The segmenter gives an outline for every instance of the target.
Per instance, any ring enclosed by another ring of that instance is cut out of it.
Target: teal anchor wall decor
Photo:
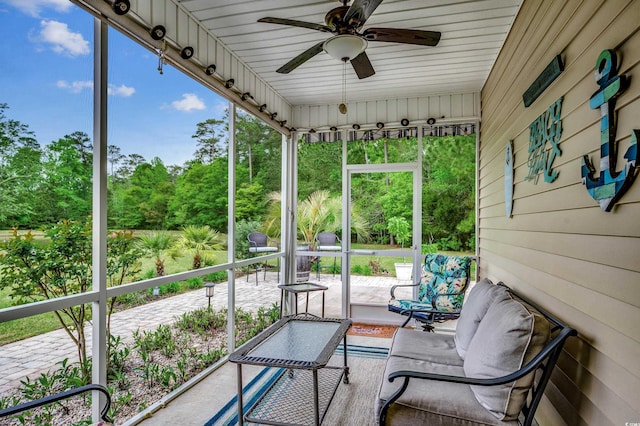
[[[617,60],[615,52],[611,50],[604,50],[599,56],[596,63],[595,77],[600,89],[594,93],[590,99],[590,105],[592,109],[600,108],[601,118],[600,177],[594,177],[595,169],[588,156],[584,154],[581,167],[582,181],[592,198],[598,202],[602,210],[609,212],[631,185],[638,171],[637,163],[638,159],[637,141],[640,136],[640,130],[632,130],[631,143],[624,156],[626,163],[621,171],[616,171],[617,145],[615,140],[616,136],[615,103],[617,97],[628,87],[628,82],[624,75],[617,75]]]

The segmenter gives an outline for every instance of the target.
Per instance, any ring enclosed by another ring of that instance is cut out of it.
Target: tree
[[[388,231],[394,236],[396,240],[401,246],[401,248],[404,248],[404,244],[408,241],[411,235],[410,231],[410,227],[409,223],[404,217],[394,216],[389,219],[388,224]]]
[[[262,185],[256,182],[252,184],[244,184],[239,187],[236,192],[236,220],[249,219],[258,219],[264,216],[265,211],[268,201],[264,194],[264,189]]]
[[[75,132],[47,145],[45,150],[44,171],[43,205],[49,209],[48,220],[53,222],[61,217],[69,218],[75,220],[81,220],[91,213],[92,175],[92,167],[91,144],[88,135],[82,132]]]
[[[168,205],[174,193],[175,187],[170,181],[167,169],[159,158],[155,158],[149,163],[142,163],[138,165],[129,180],[129,184],[123,195],[123,204],[128,207],[122,214],[121,224],[126,228],[135,229],[163,229],[167,227]]]
[[[118,173],[117,175],[118,169],[115,167],[120,164],[126,157],[125,155],[121,154],[121,150],[118,146],[112,145],[108,145],[107,150],[107,159],[110,164],[110,174],[115,182],[117,179]]]
[[[9,292],[10,296],[19,304],[57,298],[87,292],[92,288],[92,244],[90,220],[80,221],[63,220],[45,230],[45,236],[50,240],[47,244],[35,240],[31,232],[21,235],[14,229],[11,239],[3,245],[4,253],[0,258],[0,288]],[[108,235],[107,244],[107,272],[109,286],[120,285],[135,274],[138,256],[130,234],[117,233]],[[86,323],[90,318],[89,305],[84,304],[53,311],[65,331],[77,347],[77,353],[85,382],[89,379],[90,367],[88,363],[85,330]],[[115,301],[110,301],[108,324]]]
[[[472,248],[475,240],[475,135],[469,136],[453,136],[438,138],[430,138],[425,145],[425,150],[423,168],[424,181],[423,188],[423,231],[428,237],[429,241],[437,242],[440,250],[459,250],[465,248]]]
[[[222,237],[219,232],[213,230],[208,226],[196,226],[190,225],[184,227],[181,235],[176,242],[174,247],[181,251],[186,251],[193,254],[193,260],[192,265],[193,269],[197,269],[202,268],[203,252],[213,250],[220,250],[224,247]]]
[[[341,194],[342,190],[342,148],[340,143],[330,143],[326,142],[310,143],[300,142],[298,146],[298,196],[302,199],[306,198],[313,192],[319,189],[327,190],[334,195]]]
[[[138,244],[138,248],[147,254],[151,255],[155,260],[156,276],[165,276],[165,268],[163,256],[166,251],[170,249],[173,243],[173,239],[168,232],[160,231],[156,231],[146,235],[142,235],[139,239]]]
[[[177,227],[186,225],[209,226],[213,229],[219,231],[226,230],[228,213],[227,209],[228,201],[228,164],[225,159],[217,158],[210,164],[194,163],[190,165],[186,172],[177,179],[174,195],[170,201],[168,208],[170,225]]]
[[[311,246],[320,232],[340,232],[342,228],[341,218],[342,206],[341,197],[330,197],[328,191],[316,191],[305,199],[298,202],[297,219],[298,237]],[[273,193],[268,196],[272,204],[263,227],[270,236],[278,236],[280,232],[280,213],[281,193]],[[369,226],[356,209],[352,213],[350,234],[355,234],[359,242],[369,237]]]
[[[120,178],[125,179],[129,179],[132,175],[138,166],[146,162],[145,158],[138,154],[130,154],[122,160],[122,165],[118,169],[116,173]]]
[[[41,151],[33,132],[29,130],[28,126],[6,117],[4,111],[9,108],[7,104],[0,104],[0,227],[23,226],[30,226],[38,223],[38,211],[34,208],[37,204],[37,190],[41,180]]]
[[[115,287],[123,284],[140,272],[140,264],[139,259],[142,255],[142,251],[138,247],[133,231],[123,230],[125,231],[109,232],[107,242],[107,264],[106,268],[107,282],[107,287]],[[111,343],[110,322],[112,313],[117,305],[118,297],[108,298],[106,331],[107,335],[107,353],[106,360],[111,361],[110,353],[112,348]]]
[[[256,180],[264,187],[266,192],[276,191],[280,190],[280,180],[282,136],[278,132],[258,118],[244,111],[238,111],[236,118],[236,140],[239,163],[246,165],[248,169],[249,185]]]
[[[197,124],[196,132],[191,137],[196,139],[198,148],[194,154],[194,160],[206,164],[210,164],[217,158],[222,157],[226,155],[226,147],[223,142],[223,125],[228,121],[215,119],[208,119],[205,121]]]

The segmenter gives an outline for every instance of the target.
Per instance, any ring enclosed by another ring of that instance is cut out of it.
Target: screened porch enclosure
[[[467,143],[475,147],[475,123],[464,117],[437,125],[416,124],[405,128],[392,121],[385,130],[365,124],[362,131],[347,130],[294,132],[250,146],[255,117],[230,101],[224,121],[207,120],[199,123],[195,133],[201,141],[216,141],[228,134],[228,148],[212,142],[194,153],[195,162],[182,171],[166,167],[158,158],[148,162],[132,157],[118,160],[118,146],[107,142],[119,133],[116,116],[109,108],[110,76],[127,74],[120,65],[107,69],[105,60],[110,56],[110,38],[121,40],[121,36],[103,22],[86,15],[87,23],[92,23],[94,48],[93,133],[85,142],[93,141],[93,157],[86,168],[88,180],[94,183],[85,201],[92,210],[92,220],[85,223],[93,236],[92,254],[86,259],[96,273],[85,289],[31,305],[6,309],[0,314],[6,326],[63,309],[81,308],[92,313],[91,326],[84,332],[95,383],[106,383],[107,338],[106,331],[115,297],[126,304],[149,303],[161,308],[164,303],[153,298],[169,297],[183,283],[194,288],[215,279],[214,294],[209,298],[199,297],[193,306],[199,309],[205,304],[231,312],[269,311],[283,299],[276,285],[295,281],[298,246],[308,245],[307,255],[316,259],[309,280],[328,285],[325,315],[367,322],[395,323],[401,320],[387,313],[386,304],[391,286],[398,283],[393,260],[408,262],[411,271],[408,280],[418,277],[422,256],[421,230],[422,190],[424,143],[437,144],[439,139],[468,130]],[[332,220],[305,233],[299,216],[286,214],[301,208],[311,192],[323,191],[322,179],[299,179],[312,172],[321,177],[325,169],[318,168],[312,150],[321,144],[328,144],[330,167],[337,170],[326,183],[336,210],[332,212]],[[113,285],[106,256],[116,243],[103,237],[112,229],[149,228],[137,234],[145,260],[136,277]],[[162,192],[132,190],[132,183],[148,180],[160,185],[163,180],[176,181],[174,201],[168,202],[168,209],[174,209],[176,220],[202,217],[209,228],[185,227],[180,236],[164,231],[156,212],[162,207]],[[261,173],[260,167],[278,174],[270,190],[280,198],[251,199],[252,180]],[[108,331],[123,338],[134,332],[146,329],[148,322],[135,320],[125,324],[114,322]],[[269,251],[252,252],[246,236],[259,228],[268,234]],[[208,192],[227,195],[228,204],[220,203],[218,194],[204,202],[215,215],[212,222],[201,208],[196,210],[190,200]],[[241,343],[234,335],[242,318],[227,317],[225,346],[231,350]],[[267,227],[253,222],[248,206],[261,207],[275,213]],[[333,232],[340,241],[338,250],[326,251],[316,243],[320,232]],[[406,222],[409,236],[390,234],[387,221],[391,215]],[[168,252],[172,239],[181,244],[185,264],[178,265]],[[167,311],[153,314],[160,324],[170,324],[177,313],[167,302]],[[130,206],[142,197],[154,201],[138,212]],[[35,374],[48,366],[36,364],[24,370],[26,374]],[[144,121],[139,131],[155,132],[159,129]],[[285,313],[293,312],[293,298],[285,300]],[[318,313],[318,300],[311,300],[311,312]],[[207,256],[218,247],[215,261]],[[453,96],[454,101],[464,103],[464,97]],[[219,232],[221,225],[227,223],[226,232]],[[260,148],[269,154],[260,158]],[[369,217],[360,213],[368,207]],[[116,111],[122,101],[115,100]],[[98,395],[94,409],[101,403]],[[172,125],[168,118],[163,126]]]

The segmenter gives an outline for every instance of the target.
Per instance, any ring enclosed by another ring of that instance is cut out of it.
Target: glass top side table
[[[306,293],[306,302],[305,313],[308,313],[309,301],[309,293],[315,291],[322,291],[322,312],[321,317],[324,318],[325,310],[325,292],[329,287],[310,282],[305,282],[303,283],[287,284],[278,286],[281,290],[281,298],[280,302],[281,310],[281,317],[283,316],[284,308],[284,297],[286,293],[293,293],[295,297],[295,309],[294,314],[298,316],[298,293]]]

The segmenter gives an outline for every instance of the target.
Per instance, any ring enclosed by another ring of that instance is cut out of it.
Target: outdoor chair
[[[249,242],[249,253],[253,256],[257,256],[261,254],[270,253],[279,251],[278,242],[268,237],[266,234],[258,232],[250,232],[247,237]],[[264,279],[266,279],[266,270],[275,268],[266,263],[255,263],[254,266],[256,277],[256,286],[258,283],[258,270],[264,270]],[[278,281],[279,279],[279,257],[277,266],[278,272]],[[269,245],[270,242],[276,246]],[[247,274],[247,282],[248,280],[249,274]]]
[[[326,232],[322,232],[317,235],[316,239],[317,245],[317,250],[320,251],[341,252],[341,245],[340,247],[341,242],[339,238],[335,233]],[[320,280],[321,261],[321,257],[318,257],[317,264],[317,279]],[[336,260],[337,256],[334,256],[334,259],[332,271],[334,277],[335,277],[336,265]]]
[[[406,321],[402,324],[403,328],[412,318],[421,323],[424,331],[433,331],[434,323],[459,318],[469,281],[471,261],[475,258],[466,256],[450,256],[439,254],[428,254],[425,259],[420,282],[416,284],[396,285],[391,288],[391,299],[388,305],[388,310],[406,316]],[[396,299],[394,293],[398,287],[418,287],[418,300],[402,299]]]

